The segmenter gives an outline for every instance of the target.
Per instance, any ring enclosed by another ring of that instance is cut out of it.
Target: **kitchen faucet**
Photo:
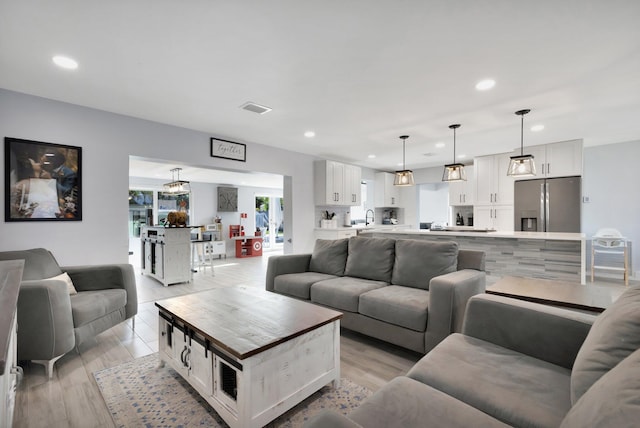
[[[368,209],[366,212],[365,217],[365,226],[369,225],[374,223],[374,212],[372,209]],[[371,222],[369,222],[369,212],[371,212]]]

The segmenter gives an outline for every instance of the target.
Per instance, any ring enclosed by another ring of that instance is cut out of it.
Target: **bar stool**
[[[617,229],[605,228],[597,231],[591,241],[592,250],[591,259],[591,282],[594,282],[594,272],[596,269],[614,271],[622,271],[625,285],[628,285],[629,268],[628,263],[628,241]],[[622,267],[620,267],[620,261],[614,264],[606,265],[607,261],[611,262],[611,259],[614,259],[622,255]],[[600,265],[596,265],[596,258],[599,254],[601,257]]]
[[[191,268],[192,272],[197,272],[197,268],[201,268],[205,269],[210,266],[212,274],[214,274],[213,255],[213,248],[212,241],[208,240],[193,240],[191,243]]]

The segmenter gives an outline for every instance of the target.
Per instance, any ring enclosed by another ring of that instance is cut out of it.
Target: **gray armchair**
[[[44,248],[17,251],[0,252],[0,260],[23,259],[25,263],[18,301],[17,313],[18,333],[18,360],[28,360],[45,365],[47,377],[52,378],[54,363],[62,356],[88,339],[136,315],[137,311],[137,295],[134,271],[132,265],[120,264],[60,267],[52,254]],[[70,295],[65,281],[51,279],[65,272],[71,279],[78,294]]]

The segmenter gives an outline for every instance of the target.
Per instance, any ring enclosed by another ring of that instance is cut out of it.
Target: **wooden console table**
[[[602,312],[614,302],[627,288],[620,286],[605,286],[583,285],[573,283],[532,278],[527,278],[508,276],[501,279],[486,289],[487,294],[500,295],[538,303],[596,312]]]

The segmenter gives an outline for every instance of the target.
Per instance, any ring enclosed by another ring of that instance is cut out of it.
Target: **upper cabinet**
[[[475,183],[474,170],[473,166],[465,166],[465,170],[467,179],[466,181],[454,182],[449,183],[449,205],[454,206],[474,205]]]
[[[514,200],[514,179],[507,174],[511,153],[505,153],[496,155],[477,157],[474,160],[475,191],[475,204],[480,205],[506,205],[513,204]]]
[[[353,206],[357,206],[361,205],[361,193],[362,173],[361,168],[356,166],[350,165],[345,165],[345,197],[348,205]]]
[[[375,173],[375,207],[398,207],[400,204],[398,188],[394,184],[394,174],[383,172]]]
[[[525,154],[533,154],[538,177],[553,177],[582,176],[583,154],[583,140],[571,140],[567,141],[536,146],[525,147]]]
[[[314,162],[314,180],[316,205],[320,205],[324,206],[329,205],[352,206],[360,205],[361,198],[360,194],[361,168],[356,166],[343,164],[339,162],[324,160]]]

